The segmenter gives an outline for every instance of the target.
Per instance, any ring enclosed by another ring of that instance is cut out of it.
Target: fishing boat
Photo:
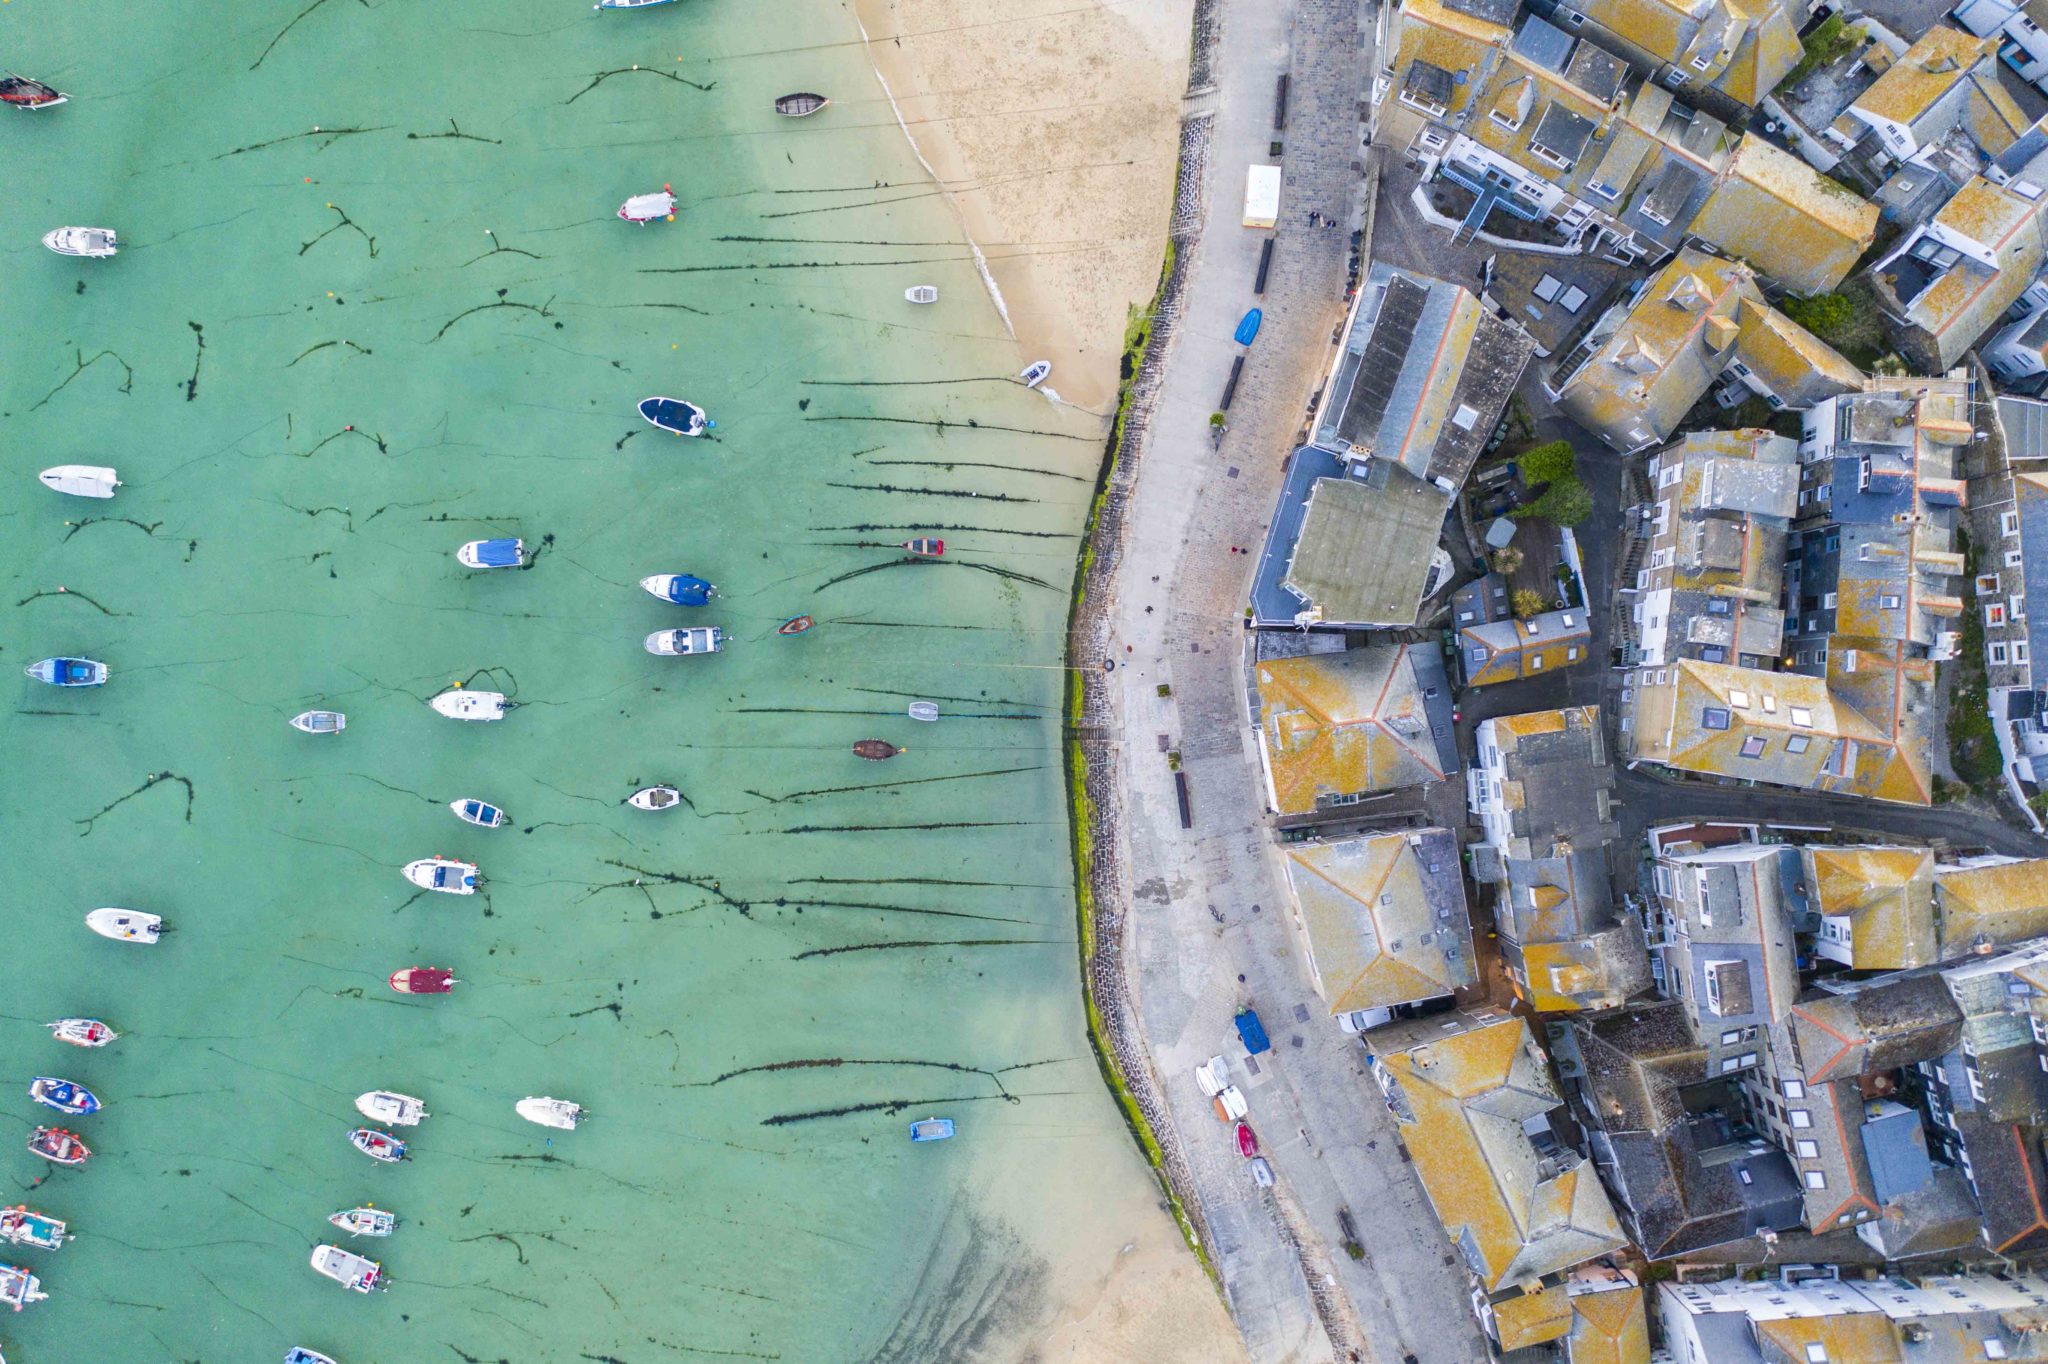
[[[801,118],[810,116],[822,110],[831,103],[829,98],[819,94],[808,92],[798,92],[775,98],[774,106],[777,113],[786,117]]]
[[[356,1108],[367,1118],[390,1125],[411,1126],[418,1125],[428,1114],[421,1099],[389,1091],[370,1091],[358,1096],[355,1101]]]
[[[678,202],[669,185],[664,185],[662,191],[631,196],[619,208],[617,217],[640,226],[658,219],[674,221]]]
[[[658,598],[673,604],[692,607],[703,606],[720,594],[716,585],[695,576],[686,574],[656,574],[642,578],[639,583],[645,591]]]
[[[466,689],[459,686],[431,697],[429,704],[438,713],[446,717],[463,721],[486,722],[502,720],[508,708],[506,695],[498,692]]]
[[[1252,1128],[1245,1121],[1238,1121],[1235,1127],[1235,1140],[1241,1156],[1251,1160],[1259,1154],[1258,1141]]]
[[[779,635],[793,635],[800,634],[812,628],[816,623],[813,617],[809,615],[800,615],[787,620],[778,627],[777,631]]]
[[[879,761],[887,760],[906,750],[883,740],[870,738],[857,741],[852,745],[852,751],[858,756],[864,759]]]
[[[115,229],[80,226],[68,226],[52,230],[43,236],[42,241],[47,248],[58,254],[76,257],[105,258],[117,255],[118,239]]]
[[[681,436],[697,437],[716,427],[716,422],[708,418],[703,409],[687,401],[664,397],[651,397],[642,400],[638,405],[639,412],[647,421],[659,428]]]
[[[354,1291],[367,1294],[382,1286],[382,1271],[380,1263],[335,1246],[324,1244],[315,1247],[310,1256],[310,1264],[315,1271]]]
[[[1020,372],[1019,379],[1029,388],[1036,389],[1049,377],[1052,367],[1050,361],[1040,360],[1032,363]]]
[[[678,656],[715,653],[721,650],[723,643],[723,631],[714,625],[657,631],[645,637],[644,648],[648,653],[659,656]]]
[[[914,304],[935,304],[939,295],[938,287],[931,285],[916,285],[905,289],[904,296],[907,301]]]
[[[101,1102],[91,1091],[74,1082],[54,1077],[35,1077],[28,1088],[29,1097],[36,1102],[71,1116],[85,1116],[100,1111]]]
[[[515,1103],[515,1110],[519,1116],[530,1122],[547,1127],[572,1131],[584,1117],[584,1111],[581,1106],[570,1101],[546,1097],[529,1096]]]
[[[63,1018],[47,1024],[55,1039],[72,1045],[89,1048],[103,1047],[120,1037],[110,1026],[99,1020],[86,1018]]]
[[[49,1250],[58,1250],[69,1237],[67,1222],[33,1211],[22,1205],[0,1211],[0,1239],[16,1245],[27,1245]]]
[[[676,787],[663,785],[655,785],[638,790],[627,798],[626,803],[634,808],[652,811],[671,809],[682,803],[682,795]]]
[[[457,982],[449,968],[414,966],[395,971],[387,978],[390,988],[401,994],[439,994],[450,993]]]
[[[935,559],[943,556],[945,549],[944,540],[933,537],[918,537],[901,543],[898,547],[914,557]]]
[[[289,1349],[282,1364],[336,1364],[336,1361],[329,1356],[302,1346],[294,1346]]]
[[[942,1141],[952,1138],[955,1134],[955,1123],[951,1118],[930,1117],[915,1121],[909,1125],[910,1140],[914,1143]]]
[[[40,1280],[26,1269],[15,1266],[0,1264],[0,1300],[17,1312],[21,1311],[27,1304],[46,1300],[48,1295],[40,1291]]]
[[[353,1146],[374,1160],[384,1163],[397,1163],[407,1159],[407,1147],[405,1142],[388,1133],[369,1128],[360,1128],[349,1131],[348,1138]]]
[[[351,1235],[382,1238],[390,1236],[395,1229],[396,1217],[390,1212],[367,1205],[332,1213],[328,1219],[331,1224]]]
[[[90,1150],[76,1134],[62,1128],[36,1127],[28,1139],[27,1148],[31,1153],[61,1166],[73,1167],[82,1165],[91,1155]]]
[[[522,540],[517,538],[498,538],[467,542],[456,551],[458,562],[467,567],[481,569],[522,567],[526,562]]]
[[[104,685],[111,673],[106,664],[88,659],[53,657],[30,664],[24,670],[25,676],[57,687],[85,687]]]
[[[120,485],[115,468],[72,464],[55,466],[40,473],[39,480],[54,491],[73,496],[98,499],[111,499]]]
[[[921,700],[911,702],[907,709],[908,716],[913,720],[923,722],[936,722],[940,716],[939,706],[934,702]]]
[[[50,108],[68,102],[68,96],[46,83],[11,73],[0,78],[0,104],[23,110],[30,110]]]
[[[485,828],[499,828],[507,822],[507,816],[503,810],[485,802],[471,798],[459,798],[448,803],[450,808],[457,817],[465,822]]]
[[[338,711],[316,709],[303,712],[293,717],[289,723],[298,730],[311,734],[332,734],[341,732],[346,726],[346,714]]]
[[[474,864],[438,856],[429,858],[417,859],[405,865],[402,871],[405,878],[423,889],[445,893],[467,895],[475,893],[479,881],[478,867]]]
[[[166,929],[160,916],[116,907],[102,907],[89,912],[85,919],[87,926],[95,933],[114,940],[144,944],[155,944]]]

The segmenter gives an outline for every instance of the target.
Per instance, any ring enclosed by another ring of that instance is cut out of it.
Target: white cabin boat
[[[366,1117],[389,1125],[404,1126],[418,1125],[428,1114],[421,1099],[389,1091],[370,1091],[358,1096],[355,1101],[356,1109]]]
[[[467,689],[458,687],[443,692],[430,699],[429,705],[438,713],[449,718],[466,721],[485,722],[502,720],[508,707],[506,695],[497,692]]]
[[[395,1214],[366,1205],[340,1211],[330,1215],[328,1219],[331,1224],[351,1235],[378,1238],[390,1236],[395,1229],[396,1219]]]
[[[120,485],[115,468],[74,464],[55,466],[40,473],[39,479],[46,486],[57,492],[85,498],[110,499]]]
[[[682,803],[681,792],[676,788],[664,785],[654,785],[635,792],[627,798],[627,803],[634,808],[651,811],[660,811],[674,808]]]
[[[383,1286],[381,1265],[375,1261],[333,1245],[323,1244],[315,1247],[310,1256],[310,1264],[315,1271],[354,1291],[367,1294]]]
[[[86,925],[99,935],[113,940],[146,944],[155,944],[165,930],[161,916],[121,908],[103,907],[91,911],[85,918]]]
[[[43,236],[42,241],[47,248],[59,254],[76,257],[99,258],[112,257],[118,252],[118,239],[115,229],[78,226],[68,226],[52,230]]]
[[[643,644],[648,653],[659,656],[679,656],[715,653],[721,650],[723,643],[722,629],[714,626],[701,626],[657,631],[648,635]]]
[[[580,1106],[570,1101],[547,1097],[528,1096],[516,1103],[515,1110],[520,1117],[542,1126],[565,1130],[573,1130],[583,1118],[584,1112]]]
[[[474,864],[437,856],[411,861],[402,869],[404,876],[415,885],[427,890],[464,895],[474,894],[479,880],[478,867]]]
[[[28,1304],[46,1300],[48,1295],[40,1291],[40,1280],[27,1270],[17,1266],[0,1264],[0,1301],[18,1313]]]

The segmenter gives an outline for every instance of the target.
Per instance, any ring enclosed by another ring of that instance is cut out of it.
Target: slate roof
[[[1614,823],[1605,799],[1614,782],[1597,705],[1493,717],[1485,723],[1487,740],[1500,752],[1504,774],[1502,794],[1514,840],[1505,851],[1511,857],[1547,856],[1560,843],[1583,850],[1596,850],[1614,835]]]
[[[1450,500],[1439,488],[1415,478],[1397,464],[1375,460],[1360,477],[1326,477],[1311,484],[1300,527],[1280,586],[1302,603],[1298,613],[1327,626],[1408,626],[1416,624]]]

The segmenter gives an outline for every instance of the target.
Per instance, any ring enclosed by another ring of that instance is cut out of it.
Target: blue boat
[[[700,407],[685,401],[666,397],[649,397],[638,404],[639,413],[649,422],[659,428],[683,436],[701,436],[716,426]]]
[[[692,607],[703,606],[719,594],[717,587],[706,580],[687,574],[655,574],[641,579],[642,588],[656,597],[674,604]]]
[[[930,1117],[910,1123],[910,1139],[914,1143],[941,1141],[952,1138],[955,1134],[955,1124],[951,1118]]]
[[[1262,311],[1254,307],[1243,316],[1234,334],[1234,340],[1238,345],[1249,346],[1255,340],[1262,322]]]
[[[55,657],[42,660],[25,667],[25,676],[57,687],[82,687],[103,685],[108,679],[109,670],[106,664],[85,659]]]
[[[507,817],[501,809],[485,802],[472,798],[457,798],[449,803],[451,810],[461,820],[484,828],[496,828],[506,823]]]
[[[525,559],[522,540],[515,538],[497,538],[468,542],[457,551],[458,561],[468,567],[485,569],[523,566]]]
[[[1235,1015],[1234,1022],[1243,1044],[1248,1054],[1257,1055],[1270,1050],[1272,1045],[1263,1026],[1255,1011],[1247,1009]]]
[[[97,1097],[84,1087],[73,1082],[53,1077],[36,1077],[29,1086],[29,1096],[37,1102],[67,1114],[77,1116],[89,1115],[98,1111],[102,1105]]]

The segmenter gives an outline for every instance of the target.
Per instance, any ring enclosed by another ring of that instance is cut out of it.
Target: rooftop
[[[1306,936],[1313,971],[1332,1014],[1392,1006],[1452,993],[1476,980],[1457,840],[1448,830],[1432,828],[1419,831],[1288,846],[1281,855],[1294,910]]]
[[[1262,750],[1273,808],[1281,814],[1310,814],[1321,801],[1441,781],[1459,769],[1451,723],[1449,691],[1437,648],[1390,645],[1259,662],[1256,673]]]

